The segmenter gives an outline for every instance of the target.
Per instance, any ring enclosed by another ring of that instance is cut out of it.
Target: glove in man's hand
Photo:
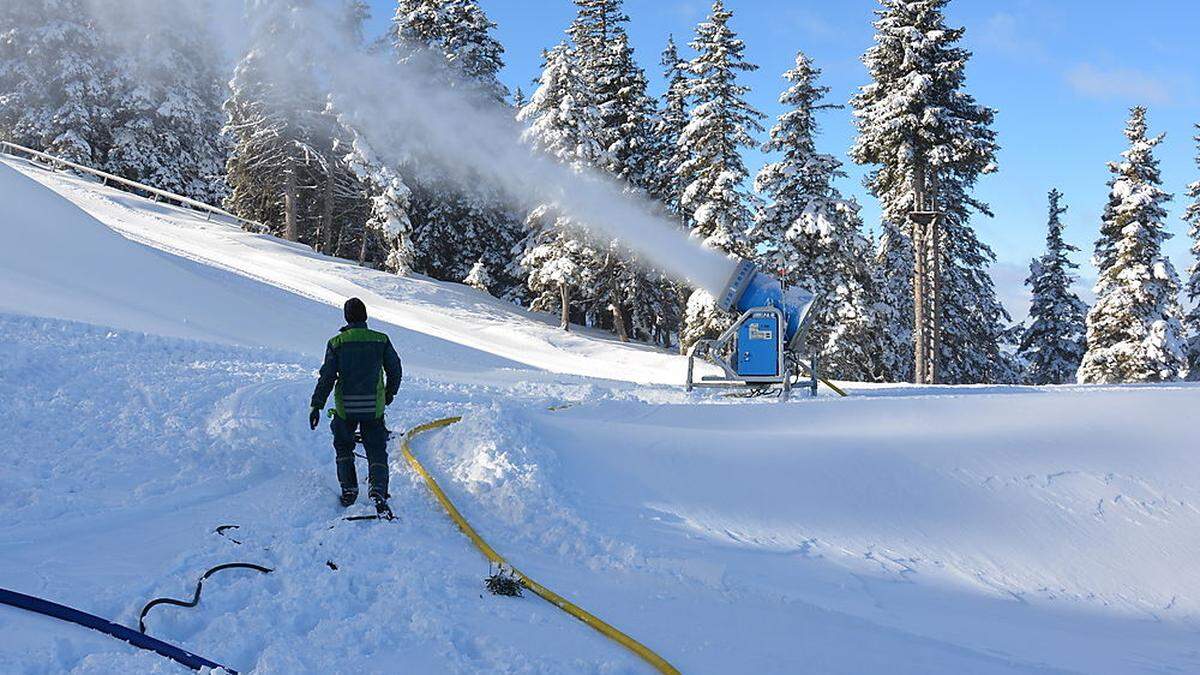
[[[313,408],[310,413],[309,418],[310,428],[314,430],[316,429],[320,421],[321,410],[317,408]]]

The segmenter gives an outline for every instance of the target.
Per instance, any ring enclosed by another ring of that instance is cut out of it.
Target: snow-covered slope
[[[649,645],[685,672],[857,673],[1200,672],[1200,578],[1189,571],[1200,550],[1200,446],[1192,417],[1200,402],[1198,387],[857,389],[856,396],[776,403],[688,397],[677,387],[616,381],[672,381],[678,358],[585,335],[569,336],[459,286],[379,275],[56,174],[0,166],[0,236],[27,252],[0,251],[0,468],[0,585],[68,603],[132,626],[149,597],[188,595],[200,571],[236,558],[277,568],[270,577],[231,571],[209,581],[198,609],[156,608],[148,620],[150,633],[247,672],[646,672],[644,664],[540,600],[492,597],[480,589],[487,567],[393,452],[395,524],[340,521],[327,431],[309,432],[305,418],[317,350],[336,324],[338,295],[360,294],[390,313],[391,331],[413,372],[388,416],[396,430],[455,412],[465,421],[419,441],[417,451],[480,533],[531,575]],[[0,672],[182,672],[177,666],[89,632],[0,607]],[[116,235],[106,225],[162,249],[185,251],[186,260]],[[237,524],[236,543],[212,532],[221,524]],[[475,314],[490,333],[469,330]]]
[[[408,330],[397,342],[410,350],[421,365],[438,369],[459,359],[443,351],[423,352],[431,341],[449,342],[499,357],[487,361],[494,364],[500,360],[549,371],[638,382],[678,383],[684,380],[684,359],[636,344],[621,344],[606,334],[584,329],[566,334],[544,314],[529,313],[466,286],[438,282],[418,276],[402,278],[315,253],[304,246],[245,232],[235,225],[207,220],[195,212],[157,203],[71,175],[50,173],[20,160],[3,159],[6,181],[15,181],[14,170],[40,182],[121,235],[159,249],[247,277],[339,309],[345,298],[356,294],[364,300],[374,318]],[[324,342],[306,330],[289,330],[295,317],[284,315],[254,331],[257,340],[311,354],[321,354]],[[300,325],[318,322],[327,327],[335,311],[313,312],[293,299],[291,305],[312,318]],[[231,307],[227,315],[236,319],[263,318],[264,312],[239,313],[245,303]],[[274,312],[276,303],[266,301],[264,290],[247,302]],[[155,323],[118,324],[141,330],[156,330]],[[28,228],[40,228],[45,221],[34,210]],[[93,315],[79,312],[63,317],[92,320]],[[75,285],[108,281],[91,276]],[[43,243],[47,250],[54,246],[54,239]],[[428,336],[407,344],[417,334]],[[14,203],[10,210],[30,207]],[[162,300],[174,299],[174,295],[164,294]],[[19,248],[10,255],[23,256]],[[60,277],[71,273],[60,269]]]

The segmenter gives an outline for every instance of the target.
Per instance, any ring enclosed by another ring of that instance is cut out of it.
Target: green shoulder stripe
[[[364,328],[355,328],[339,333],[330,340],[330,345],[335,348],[345,343],[358,342],[388,342],[388,336],[383,333]]]

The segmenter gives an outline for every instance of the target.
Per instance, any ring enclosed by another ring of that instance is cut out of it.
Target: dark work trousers
[[[332,419],[331,426],[336,457],[337,476],[342,489],[357,489],[357,476],[355,468],[355,429],[361,430],[364,448],[368,462],[368,473],[370,492],[388,496],[389,475],[387,446],[388,442],[388,432],[383,418],[362,421],[344,420],[335,415]]]

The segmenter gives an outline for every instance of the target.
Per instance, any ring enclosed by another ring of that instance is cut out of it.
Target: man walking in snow
[[[328,343],[318,382],[311,400],[310,427],[315,430],[329,395],[333,391],[335,404],[330,416],[336,459],[337,476],[342,489],[340,503],[347,507],[357,501],[358,489],[354,451],[356,430],[360,431],[368,463],[370,495],[381,515],[391,516],[386,501],[388,497],[388,432],[385,425],[384,410],[397,393],[402,377],[401,360],[386,334],[368,329],[366,307],[359,298],[351,298],[344,305],[345,326]]]

